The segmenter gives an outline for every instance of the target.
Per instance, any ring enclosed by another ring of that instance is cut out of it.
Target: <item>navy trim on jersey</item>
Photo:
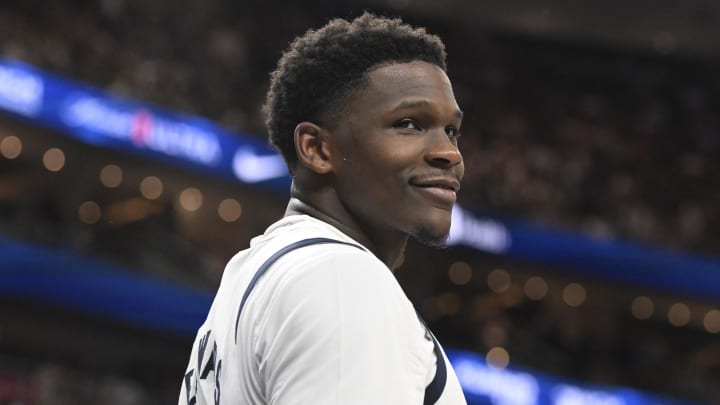
[[[309,245],[327,243],[337,243],[355,247],[359,249],[364,250],[363,248],[355,244],[349,243],[327,238],[311,238],[298,241],[286,246],[275,253],[261,265],[251,280],[241,300],[237,314],[235,329],[235,341],[237,344],[237,335],[240,315],[243,308],[250,293],[259,279],[271,266],[274,262],[287,253],[293,250]]]
[[[417,314],[419,319],[425,328],[432,340],[434,345],[434,350],[436,357],[436,372],[430,384],[426,387],[423,405],[432,405],[440,398],[445,387],[447,379],[447,372],[443,354],[439,344],[434,336],[418,312]]]
[[[355,244],[350,243],[327,238],[310,238],[295,242],[281,249],[275,253],[262,264],[251,280],[241,300],[236,318],[235,333],[235,340],[237,344],[237,334],[240,315],[248,297],[259,279],[280,257],[293,250],[306,246],[315,244],[336,243],[355,247],[364,250],[363,248]],[[430,405],[435,403],[441,396],[446,384],[447,376],[447,372],[443,354],[437,340],[418,313],[418,318],[427,331],[433,342],[436,359],[436,372],[430,384],[426,387],[423,405]]]

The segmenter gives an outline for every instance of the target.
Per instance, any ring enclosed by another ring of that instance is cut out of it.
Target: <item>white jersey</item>
[[[277,251],[299,240],[318,237],[329,238],[358,245],[358,243],[327,223],[305,215],[287,216],[270,226],[264,234],[253,239],[250,248],[235,255],[227,265],[218,291],[206,320],[199,330],[194,343],[179,398],[180,405],[284,404],[403,404],[422,405],[426,386],[432,381],[436,368],[434,345],[411,304],[387,266],[366,249],[336,243],[306,246],[283,255],[258,281],[245,303],[241,316],[237,318],[241,299],[258,268]],[[447,380],[442,395],[436,404],[466,404],[459,382],[447,358],[443,355],[447,370]]]

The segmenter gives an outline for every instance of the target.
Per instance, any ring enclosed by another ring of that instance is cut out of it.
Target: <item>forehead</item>
[[[454,115],[459,109],[452,90],[451,82],[443,70],[432,64],[420,61],[405,63],[397,63],[382,65],[368,71],[366,86],[356,94],[356,100],[365,109],[387,108],[411,99],[436,106],[451,110]]]

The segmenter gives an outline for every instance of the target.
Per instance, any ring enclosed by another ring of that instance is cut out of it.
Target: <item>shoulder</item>
[[[406,317],[409,302],[390,269],[373,254],[362,248],[340,243],[326,243],[306,246],[289,252],[281,256],[257,283],[256,291],[251,296],[255,309],[262,311],[262,318],[277,316],[281,320],[290,316],[319,319],[325,316],[327,320],[343,318],[363,309],[366,313],[392,317],[393,312],[402,311]]]
[[[324,243],[307,246],[291,251],[278,259],[273,269],[268,272],[268,279],[277,282],[276,288],[292,290],[305,285],[329,288],[340,288],[348,284],[356,287],[369,286],[379,287],[388,284],[394,288],[398,284],[389,268],[371,253],[361,247],[340,243]]]

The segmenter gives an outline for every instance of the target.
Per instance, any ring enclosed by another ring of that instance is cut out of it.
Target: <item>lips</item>
[[[450,178],[427,178],[421,180],[411,181],[411,185],[415,187],[422,195],[434,201],[434,203],[446,208],[451,208],[456,200],[456,193],[461,186],[457,180]]]
[[[427,178],[429,179],[415,180],[411,181],[411,185],[422,188],[438,188],[442,189],[449,190],[456,192],[460,189],[460,183],[456,179],[448,178]]]

